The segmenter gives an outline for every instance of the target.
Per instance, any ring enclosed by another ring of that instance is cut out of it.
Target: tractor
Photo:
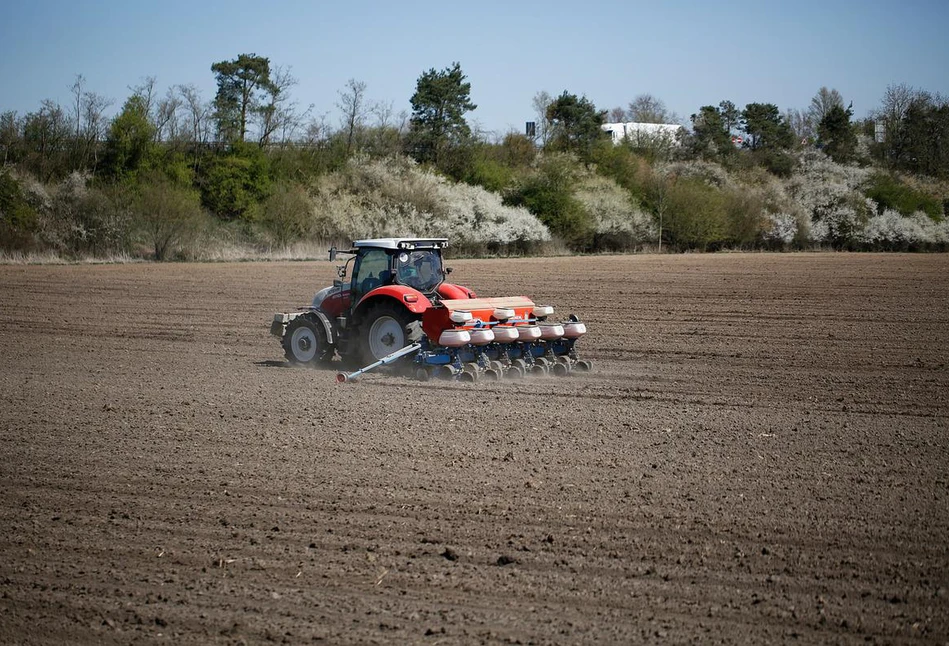
[[[369,365],[353,373],[339,373],[338,381],[348,381],[381,365],[398,364],[414,369],[415,376],[421,379],[436,377],[467,381],[485,377],[491,379],[537,373],[567,374],[572,369],[588,371],[590,364],[577,358],[573,343],[587,330],[575,315],[561,323],[547,322],[553,308],[536,305],[525,297],[479,299],[471,289],[446,281],[452,269],[444,265],[442,253],[448,242],[443,238],[384,238],[353,241],[350,251],[329,250],[331,262],[343,253],[350,257],[336,269],[339,279],[315,294],[311,305],[299,312],[274,314],[270,333],[280,338],[286,359],[292,364],[311,366],[328,365],[337,353],[347,365]]]

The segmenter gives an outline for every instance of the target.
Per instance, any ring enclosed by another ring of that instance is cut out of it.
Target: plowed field
[[[335,275],[329,263],[0,267],[0,643],[536,643],[942,643],[949,639],[949,255],[750,254],[457,261],[452,278],[486,296],[527,295],[583,317],[591,331],[577,346],[596,365],[592,374],[483,384],[425,383],[375,373],[354,384],[335,384],[332,371],[289,369],[267,327],[273,312],[302,305]]]

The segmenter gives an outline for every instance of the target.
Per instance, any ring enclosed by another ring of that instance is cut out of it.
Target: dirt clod
[[[457,552],[450,548],[446,548],[441,554],[444,558],[450,561],[454,561],[458,560],[459,556]]]

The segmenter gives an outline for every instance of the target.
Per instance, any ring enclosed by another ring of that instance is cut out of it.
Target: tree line
[[[944,218],[946,193],[938,182],[949,179],[949,100],[903,84],[887,87],[880,105],[867,119],[853,120],[853,109],[836,90],[821,87],[806,110],[781,110],[773,103],[749,103],[741,109],[729,100],[699,107],[676,137],[638,137],[614,147],[601,128],[609,122],[674,123],[681,120],[656,97],[641,93],[626,108],[600,109],[586,97],[564,91],[558,96],[537,92],[532,105],[538,129],[530,136],[512,131],[498,138],[471,131],[466,116],[478,108],[470,99],[471,86],[459,63],[420,73],[410,98],[411,112],[397,112],[392,102],[369,100],[365,83],[352,79],[337,94],[338,123],[293,100],[292,91],[297,81],[288,70],[255,53],[211,64],[218,91],[207,101],[194,85],[174,85],[161,94],[153,77],[134,87],[114,117],[105,116],[113,102],[89,90],[84,77],[77,77],[68,106],[45,100],[37,110],[21,116],[9,111],[0,114],[0,204],[2,247],[44,246],[35,224],[39,204],[23,195],[23,177],[52,185],[80,173],[83,183],[123,204],[110,208],[140,213],[154,257],[165,257],[184,221],[201,209],[223,223],[234,223],[245,238],[262,240],[280,214],[267,215],[267,201],[290,186],[309,187],[319,178],[342,170],[355,158],[379,159],[405,155],[449,180],[479,186],[502,196],[505,205],[526,208],[569,247],[585,251],[610,248],[617,236],[598,230],[596,207],[578,202],[579,177],[597,173],[626,190],[633,209],[646,212],[658,226],[657,240],[680,248],[705,247],[717,236],[718,244],[762,244],[765,224],[759,214],[753,237],[730,234],[684,235],[660,224],[670,200],[686,189],[669,165],[706,162],[744,179],[752,168],[786,180],[799,170],[801,151],[819,150],[836,163],[877,169],[861,190],[880,207],[925,212],[935,219]],[[899,174],[935,178],[923,187]],[[57,245],[66,252],[80,249],[59,237]],[[95,237],[99,228],[86,224],[83,235]],[[109,210],[104,204],[73,209]]]

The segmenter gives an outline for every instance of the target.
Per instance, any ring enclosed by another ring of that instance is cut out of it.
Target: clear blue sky
[[[289,66],[300,82],[291,92],[296,101],[338,124],[337,95],[350,77],[366,83],[368,98],[394,102],[396,111],[407,109],[420,73],[459,61],[472,86],[472,99],[479,107],[467,117],[486,132],[522,131],[524,121],[533,119],[531,99],[538,91],[582,93],[603,110],[625,105],[639,93],[652,93],[685,119],[701,106],[729,99],[741,107],[750,102],[771,102],[782,108],[804,108],[822,85],[838,89],[860,118],[878,106],[887,84],[901,82],[949,96],[949,0],[823,0],[710,2],[702,0],[495,2],[420,2],[214,1],[10,0],[0,11],[0,111],[32,112],[47,98],[68,104],[70,87],[78,73],[85,76],[90,90],[114,100],[113,113],[144,77],[155,76],[162,92],[170,85],[194,83],[210,100],[216,91],[210,64],[248,52],[268,56],[272,65]]]

